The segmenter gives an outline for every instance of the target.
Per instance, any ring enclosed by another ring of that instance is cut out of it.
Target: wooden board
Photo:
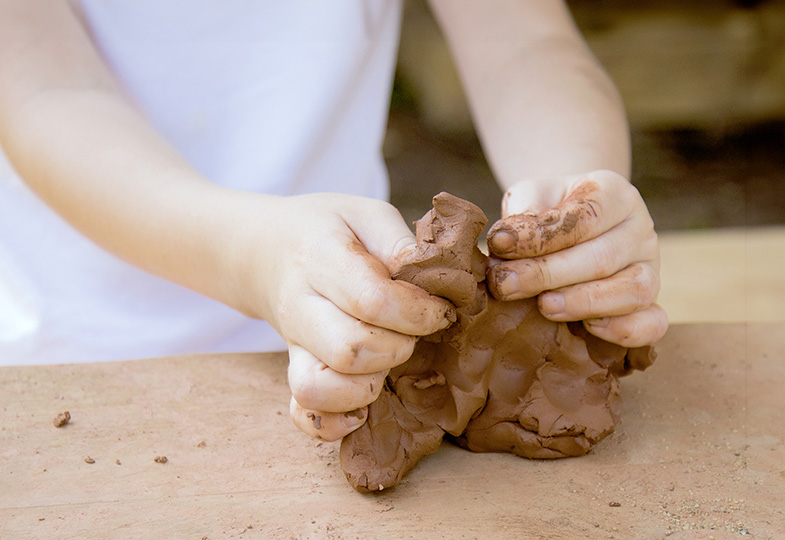
[[[674,323],[697,322],[785,322],[785,226],[739,229],[720,229],[685,231],[671,231],[660,234],[661,254],[662,258],[660,302]]]
[[[4,539],[99,538],[271,538],[382,539],[413,538],[546,539],[716,538],[781,538],[785,529],[785,457],[781,417],[785,406],[785,324],[677,326],[671,329],[659,347],[660,357],[651,369],[623,380],[625,407],[621,427],[586,457],[555,461],[531,461],[508,455],[470,453],[449,445],[422,461],[396,489],[377,495],[359,495],[350,488],[341,473],[335,444],[316,442],[299,433],[288,420],[285,355],[231,355],[182,357],[99,364],[0,368],[0,537]],[[72,422],[59,429],[52,426],[53,417],[68,409]],[[167,456],[165,465],[154,461],[155,456]]]

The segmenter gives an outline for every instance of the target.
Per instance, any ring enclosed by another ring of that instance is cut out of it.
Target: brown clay
[[[528,458],[554,458],[583,455],[613,430],[620,415],[621,404],[618,377],[649,366],[655,358],[652,348],[628,349],[601,340],[587,333],[580,323],[554,323],[541,316],[534,299],[499,302],[488,294],[485,282],[487,258],[475,245],[487,219],[477,206],[442,192],[433,199],[434,208],[416,223],[418,247],[392,275],[452,301],[457,307],[456,321],[446,329],[418,341],[411,359],[390,371],[380,397],[368,407],[368,421],[343,439],[340,453],[342,468],[351,485],[361,493],[393,487],[424,456],[435,452],[445,435],[464,448],[477,452],[509,452]]]
[[[71,419],[70,411],[65,411],[60,413],[54,418],[53,423],[54,427],[59,428],[69,423]]]

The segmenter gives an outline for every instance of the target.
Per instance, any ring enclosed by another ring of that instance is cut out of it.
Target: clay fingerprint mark
[[[475,245],[487,219],[478,207],[443,192],[433,199],[434,209],[417,222],[417,248],[393,274],[394,278],[411,282],[456,304],[455,322],[446,329],[420,339],[408,361],[390,371],[378,399],[368,407],[368,421],[341,441],[341,465],[350,484],[360,492],[377,491],[395,486],[422,457],[436,451],[445,436],[465,448],[478,452],[509,452],[529,458],[554,458],[583,455],[614,430],[621,408],[618,377],[636,369],[645,369],[655,359],[650,347],[630,350],[603,341],[587,333],[580,323],[556,323],[541,317],[534,299],[503,303],[489,296],[485,282],[487,259]]]

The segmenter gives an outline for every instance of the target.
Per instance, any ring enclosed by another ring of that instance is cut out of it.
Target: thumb
[[[391,273],[396,270],[402,260],[416,248],[415,236],[411,229],[407,226],[398,210],[390,204],[380,201],[365,201],[365,204],[354,206],[343,214],[345,221],[357,238],[363,245],[369,254],[381,262]]]
[[[584,175],[554,178],[531,186],[522,183],[520,190],[511,191],[508,206],[510,210],[524,206],[535,209],[519,213],[511,213],[492,226],[487,236],[489,249],[493,255],[504,258],[536,257],[558,251],[596,237],[625,220],[635,205],[637,191],[625,178],[611,171],[596,171]]]

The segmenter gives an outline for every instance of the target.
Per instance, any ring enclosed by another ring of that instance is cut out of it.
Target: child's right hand
[[[360,409],[375,399],[382,387],[386,371],[409,358],[416,336],[429,334],[448,325],[449,303],[407,283],[391,281],[390,270],[395,259],[415,244],[413,235],[392,205],[358,197],[323,194],[284,198],[230,190],[207,181],[168,144],[126,96],[68,3],[39,0],[6,0],[0,4],[0,34],[8,45],[0,48],[0,145],[23,180],[60,216],[95,243],[133,265],[222,302],[250,316],[268,320],[288,342],[291,358],[289,379],[295,401],[292,408],[295,423],[311,435],[336,440],[360,425],[362,413],[342,414]]]
[[[392,280],[390,274],[397,261],[415,246],[414,237],[395,208],[381,201],[343,195],[316,194],[281,199],[278,229],[253,231],[246,239],[253,242],[253,235],[276,235],[272,238],[260,239],[259,245],[273,246],[268,253],[260,253],[251,261],[252,293],[262,307],[260,315],[274,326],[288,344],[290,359],[288,377],[293,396],[290,411],[294,423],[310,436],[335,441],[362,425],[366,417],[365,407],[379,396],[388,370],[406,361],[412,353],[416,336],[428,335],[448,326],[452,307],[450,303],[406,282]]]

